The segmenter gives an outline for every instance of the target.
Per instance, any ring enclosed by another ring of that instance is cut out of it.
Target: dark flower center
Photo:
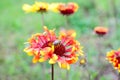
[[[57,40],[53,42],[54,48],[54,52],[56,55],[63,56],[63,55],[65,52],[65,47],[61,42],[60,40]]]
[[[39,12],[46,12],[47,11],[46,8],[40,7],[38,11]]]
[[[64,15],[69,15],[74,13],[74,10],[72,9],[68,9],[70,8],[63,10],[59,11]]]
[[[103,36],[101,35],[105,35],[107,33],[105,32],[96,31],[97,34]]]
[[[63,56],[63,55],[65,52],[65,47],[61,42],[60,40],[57,40],[53,42],[51,41],[49,41],[44,44],[43,44],[42,48],[48,47],[52,47],[50,46],[54,45],[54,54],[61,56]]]
[[[120,57],[117,57],[118,63],[120,63]]]

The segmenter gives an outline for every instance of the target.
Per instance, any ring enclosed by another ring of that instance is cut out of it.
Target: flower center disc
[[[39,12],[46,12],[47,11],[46,8],[40,7],[38,11]]]
[[[54,46],[54,52],[56,55],[63,56],[63,55],[65,52],[65,47],[62,43],[61,45],[61,41],[57,40],[53,42]]]

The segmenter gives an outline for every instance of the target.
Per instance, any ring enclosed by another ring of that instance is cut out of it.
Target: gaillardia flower
[[[78,5],[75,3],[71,2],[67,4],[61,3],[59,4],[57,9],[58,9],[59,12],[63,15],[67,15],[67,16],[72,14],[78,10]]]
[[[112,63],[115,69],[118,69],[119,73],[120,71],[120,49],[116,51],[114,50],[113,50],[107,53],[107,60],[111,63]]]
[[[100,36],[102,36],[106,34],[107,32],[108,34],[108,28],[103,27],[99,26],[94,28],[94,32]]]
[[[49,7],[48,3],[42,2],[36,2],[32,5],[26,4],[22,5],[24,6],[22,7],[25,12],[38,12],[43,13],[48,11],[48,5]]]
[[[44,27],[45,32],[43,33],[39,33],[32,35],[32,37],[28,39],[28,44],[30,45],[23,50],[29,55],[33,56],[33,63],[39,62],[43,62],[47,60],[49,60],[49,63],[52,64],[58,63],[61,68],[64,68],[69,70],[70,68],[70,66],[68,65],[75,63],[78,59],[79,56],[84,54],[82,52],[82,47],[81,47],[79,42],[72,37],[64,35],[65,34],[60,34],[59,38],[58,36],[57,38],[54,32],[54,30],[48,30],[47,27]]]

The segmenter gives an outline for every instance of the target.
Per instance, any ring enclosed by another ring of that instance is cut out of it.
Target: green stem
[[[44,18],[44,14],[42,12],[41,17],[41,21],[42,27],[45,26]]]
[[[104,36],[98,36],[98,45],[97,43],[98,49],[98,53],[99,51],[98,56],[98,61],[102,63],[101,58],[103,56],[102,51],[102,43],[103,39],[102,41],[103,37]]]
[[[65,25],[67,29],[69,26],[69,21],[68,16],[65,16]]]
[[[87,65],[85,65],[85,68],[88,74],[88,80],[91,80],[91,76],[89,71],[87,67]]]
[[[118,80],[120,80],[120,71],[118,74]]]
[[[67,69],[66,76],[66,80],[69,80],[69,71]]]
[[[51,68],[51,80],[54,80],[54,65],[52,63]]]

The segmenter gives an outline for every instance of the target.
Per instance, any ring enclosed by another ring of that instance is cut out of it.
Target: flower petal
[[[30,56],[33,56],[33,50],[28,48],[25,48],[24,51],[25,52]]]
[[[49,60],[49,64],[55,64],[58,58],[59,57],[55,54],[53,54],[53,57]]]
[[[69,64],[66,62],[58,62],[58,63],[61,69],[62,68],[69,70],[70,68]]]
[[[39,59],[39,62],[43,62],[47,60],[47,58],[43,57]]]
[[[37,63],[39,59],[38,57],[34,56],[34,57],[32,61],[33,63]]]
[[[24,4],[22,8],[24,11],[28,13],[29,12],[34,12],[32,6],[27,4]]]
[[[65,61],[67,61],[67,63],[72,64],[78,61],[78,57],[73,57],[71,58]]]

